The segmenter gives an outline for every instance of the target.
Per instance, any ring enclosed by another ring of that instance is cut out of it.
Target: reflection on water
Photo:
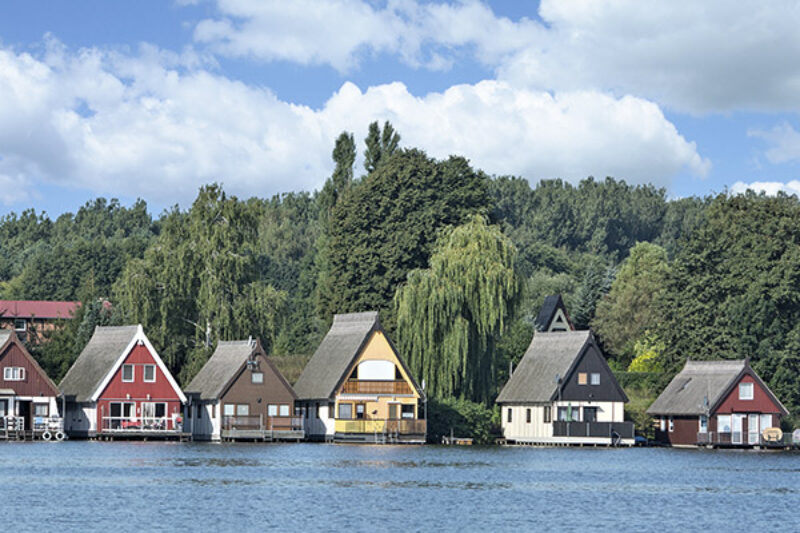
[[[266,530],[383,531],[467,531],[722,530],[735,519],[737,530],[765,530],[764,520],[769,519],[768,531],[794,531],[797,527],[799,453],[738,453],[658,449],[609,450],[605,449],[352,446],[305,444],[240,444],[105,443],[72,441],[63,443],[0,443],[0,510],[14,510],[14,531],[262,531]]]

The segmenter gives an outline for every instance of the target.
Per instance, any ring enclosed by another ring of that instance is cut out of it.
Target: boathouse
[[[554,331],[574,331],[575,329],[571,321],[566,307],[562,299],[560,294],[545,297],[543,304],[537,317],[534,323],[537,331],[543,331],[547,332]]]
[[[508,444],[571,445],[633,445],[634,431],[632,422],[624,422],[624,405],[629,400],[612,373],[591,331],[578,331],[536,332],[529,347],[497,399],[501,409],[503,435]]]
[[[115,327],[96,327],[92,337],[59,385],[66,401],[65,428],[70,437],[109,438],[181,438],[185,436],[182,424],[182,413],[186,398],[160,357],[144,333],[141,325]]]
[[[21,342],[13,330],[0,330],[0,439],[22,439],[35,438],[63,440],[64,436],[58,400],[60,395],[55,385]]]
[[[779,446],[783,445],[783,435],[779,428],[781,417],[788,414],[787,410],[750,366],[747,359],[739,360],[707,361],[687,361],[684,367],[672,380],[646,412],[655,418],[656,430],[655,438],[659,443],[677,446],[707,445],[716,447]]]
[[[426,436],[426,422],[422,417],[420,402],[423,396],[409,369],[381,326],[377,311],[336,315],[331,327],[296,383],[295,388],[305,420],[306,435],[309,439],[345,442],[389,442],[424,443]]]
[[[251,339],[238,341],[220,341],[211,357],[186,388],[185,393],[189,401],[186,406],[185,427],[196,440],[303,440],[303,417],[295,415],[296,396],[292,387],[265,354],[259,341]]]

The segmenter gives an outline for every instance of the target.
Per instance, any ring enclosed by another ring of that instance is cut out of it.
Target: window
[[[510,408],[507,408],[507,422],[510,423],[512,422],[512,408],[508,407]]]
[[[760,422],[762,432],[765,429],[772,427],[772,415],[770,414],[763,414],[761,415],[760,416]]]
[[[571,422],[579,421],[580,417],[579,414],[581,408],[568,406],[566,407],[560,406],[562,407],[558,407],[558,420],[561,421],[573,421]]]
[[[289,407],[289,405],[283,404],[279,406],[279,413],[281,417],[288,417],[290,412]]]
[[[236,407],[236,415],[239,416],[249,416],[249,405],[247,404],[237,404]]]
[[[666,421],[664,417],[661,417],[660,419],[659,426],[659,430],[663,432],[666,430]]]
[[[669,432],[673,432],[674,430],[674,421],[673,417],[669,417],[668,422],[668,430]]]
[[[34,404],[34,417],[49,417],[49,408],[48,404]]]
[[[8,412],[8,400],[2,399],[0,399],[0,418],[7,416]]]
[[[526,423],[531,423],[531,410],[532,409],[528,408],[526,410]]]
[[[583,420],[586,422],[597,422],[597,415],[598,407],[583,407]]]
[[[753,383],[739,383],[739,400],[752,400],[754,396],[753,389]]]
[[[731,433],[731,415],[717,415],[717,429],[718,433]]]
[[[225,404],[223,410],[224,416],[234,416],[235,414],[235,405],[233,404]]]
[[[578,384],[581,385],[586,385],[587,383],[587,373],[583,372],[579,373],[578,374]]]
[[[122,368],[122,382],[134,382],[134,366],[129,364],[125,364]]]
[[[263,384],[264,380],[264,376],[263,372],[252,372],[251,375],[251,383],[256,384]]]
[[[145,382],[155,382],[156,378],[155,365],[144,365],[144,378],[143,378]]]
[[[590,384],[593,385],[600,385],[600,374],[598,373],[591,373],[590,376]]]
[[[707,433],[708,431],[708,420],[707,416],[703,415],[702,414],[699,418],[699,432],[702,433]]]
[[[412,405],[402,405],[401,408],[401,417],[405,419],[413,419],[414,417],[414,406]]]
[[[271,405],[268,405],[268,416],[273,417],[277,416],[278,414],[278,406],[273,404],[269,404]]]
[[[544,406],[543,409],[543,418],[545,423],[551,423],[551,406]]]
[[[352,418],[352,404],[346,403],[340,403],[338,407],[339,409],[338,414],[338,418],[347,420]]]
[[[14,327],[15,331],[18,331],[23,332],[27,330],[27,323],[26,319],[22,319],[16,318],[18,319],[14,319]]]
[[[26,373],[24,367],[5,367],[4,370],[4,381],[24,381]]]
[[[356,419],[364,419],[365,417],[365,405],[363,404],[356,404]]]
[[[396,419],[400,417],[398,415],[399,411],[399,404],[393,403],[388,405],[388,410],[389,414],[388,417],[390,419]]]

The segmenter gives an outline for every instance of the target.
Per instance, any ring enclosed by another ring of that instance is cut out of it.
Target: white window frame
[[[660,431],[662,432],[666,431],[666,420],[664,417],[660,417]]]
[[[14,321],[14,330],[19,332],[23,332],[27,331],[27,320],[23,318],[15,318]],[[17,324],[18,321],[21,321],[22,325],[22,327],[18,327]]]
[[[288,417],[290,416],[290,412],[289,405],[287,404],[282,404],[280,405],[279,406],[279,416],[282,417]]]
[[[132,364],[123,364],[122,367],[121,374],[121,378],[122,382],[126,383],[130,383],[135,382],[135,366]],[[129,379],[125,379],[125,370],[128,366],[131,370],[131,378]]]
[[[760,420],[759,422],[761,427],[760,428],[762,432],[766,429],[773,427],[772,422],[772,414],[761,414],[760,416]]]
[[[717,415],[717,433],[732,433],[732,415]],[[724,427],[727,426],[727,429]]]
[[[263,384],[264,382],[264,373],[262,372],[253,371],[252,373],[251,371],[251,383],[254,384]],[[256,376],[258,376],[258,379],[256,379]]]
[[[34,403],[33,406],[33,416],[36,417],[40,417],[45,418],[50,416],[50,413],[49,404],[45,403]],[[47,412],[44,414],[37,414],[36,412],[38,408],[43,408]]]
[[[669,417],[668,422],[668,432],[674,432],[674,419],[673,417]]]
[[[143,381],[147,383],[154,383],[156,380],[156,365],[152,364],[143,365]],[[152,369],[152,379],[147,379],[147,373],[148,369]]]
[[[26,369],[23,367],[4,367],[4,381],[25,381],[26,375]]]
[[[267,412],[268,416],[273,417],[279,416],[278,415],[278,405],[276,404],[270,404],[269,403]]]
[[[701,433],[707,433],[708,431],[708,417],[705,415],[700,415],[698,418],[698,431]]]
[[[237,417],[241,417],[250,416],[249,413],[249,404],[236,404],[236,415]]]
[[[236,408],[236,404],[224,404],[223,409],[223,416],[229,417],[235,416]]]
[[[600,384],[600,373],[590,373],[590,385],[595,386],[599,386]]]
[[[754,383],[750,382],[740,382],[739,385],[739,400],[749,401],[754,399]],[[749,394],[744,396],[743,391],[749,390]]]

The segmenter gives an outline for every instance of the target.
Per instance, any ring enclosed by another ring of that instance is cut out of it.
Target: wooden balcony
[[[353,420],[349,419],[335,419],[335,429],[336,433],[349,434],[363,434],[376,433],[381,434],[392,433],[402,435],[426,435],[426,420],[422,419],[357,419]]]
[[[341,393],[348,394],[386,394],[409,395],[413,394],[412,389],[405,380],[365,380],[349,379],[344,385]]]

